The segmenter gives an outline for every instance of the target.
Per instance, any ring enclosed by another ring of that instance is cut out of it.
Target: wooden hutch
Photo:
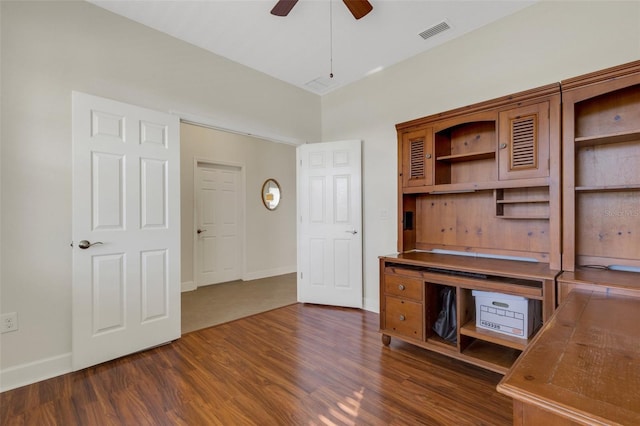
[[[561,269],[560,128],[560,84],[554,84],[509,96],[398,124],[398,255],[380,257],[380,318],[383,343],[388,344],[393,337],[502,373],[507,371],[529,341],[475,327],[474,289],[521,296],[538,301],[542,320],[546,321],[555,310],[555,279]],[[453,287],[456,293],[457,338],[455,343],[445,341],[431,330],[440,310],[438,292],[445,286]]]
[[[562,81],[563,111],[563,251],[562,275],[558,279],[559,303],[574,288],[640,297],[640,228],[640,61]]]

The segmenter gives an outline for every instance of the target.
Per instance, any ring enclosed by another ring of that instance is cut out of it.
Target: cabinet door
[[[549,161],[549,143],[550,139],[549,110],[549,101],[503,111],[499,115],[499,179],[503,180],[548,177],[550,168]]]
[[[403,188],[414,187],[428,186],[433,184],[433,132],[431,127],[410,132],[404,133],[402,139],[402,176]]]

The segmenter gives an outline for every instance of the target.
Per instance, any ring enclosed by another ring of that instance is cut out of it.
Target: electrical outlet
[[[2,314],[0,317],[0,329],[1,333],[4,333],[18,330],[18,323],[17,312]]]

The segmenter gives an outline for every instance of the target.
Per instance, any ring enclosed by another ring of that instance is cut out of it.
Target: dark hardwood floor
[[[382,346],[378,329],[378,314],[357,310],[296,304],[218,326],[186,334],[176,342],[76,372],[0,394],[0,424],[6,425],[347,425],[510,425],[512,421],[511,400],[497,393],[495,387],[502,376],[393,340],[390,347]]]

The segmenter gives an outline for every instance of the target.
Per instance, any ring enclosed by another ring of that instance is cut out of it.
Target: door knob
[[[90,243],[88,240],[82,240],[78,243],[78,247],[81,249],[86,249],[94,245],[100,244],[104,244],[101,242]]]
[[[205,231],[207,230],[197,229],[197,233],[200,234],[203,232],[207,232]]]
[[[352,231],[347,230],[347,231],[344,232],[350,233],[354,235],[358,233],[357,232],[356,230],[350,230]]]

